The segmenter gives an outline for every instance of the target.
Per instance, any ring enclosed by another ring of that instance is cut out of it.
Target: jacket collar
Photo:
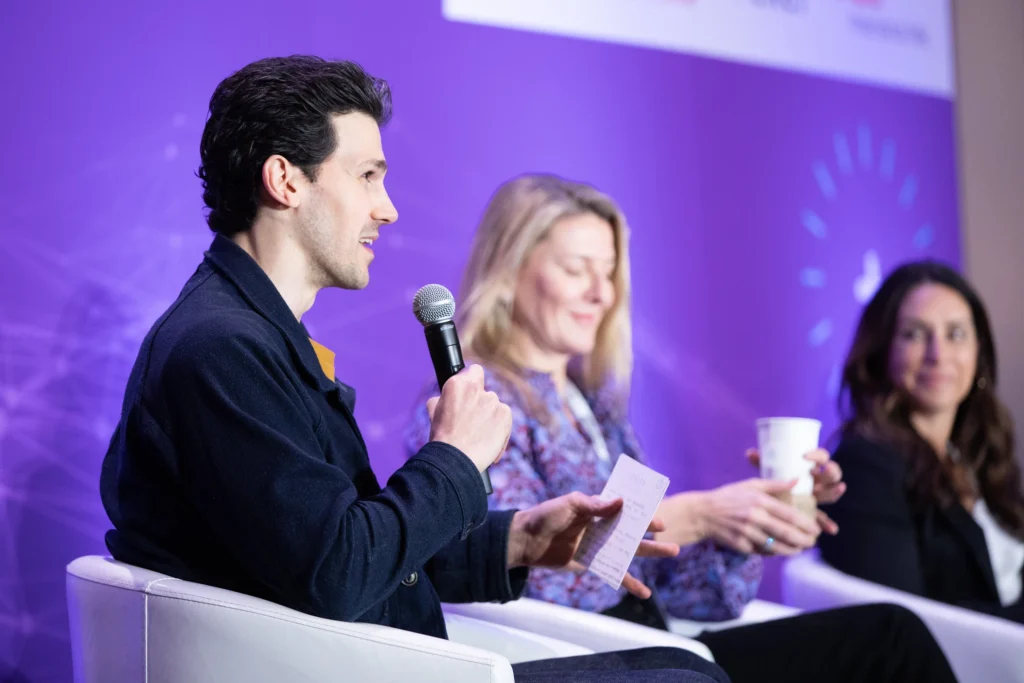
[[[245,250],[223,235],[217,235],[205,255],[205,260],[228,280],[234,284],[248,304],[282,333],[295,356],[304,375],[321,391],[340,389],[347,403],[354,402],[354,391],[326,376],[304,326],[294,315],[278,290],[266,273]]]

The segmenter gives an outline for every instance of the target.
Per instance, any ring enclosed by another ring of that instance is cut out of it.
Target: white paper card
[[[624,454],[619,456],[612,473],[600,497],[604,500],[623,498],[623,507],[615,517],[595,521],[586,531],[574,558],[613,588],[618,589],[668,487],[669,479]]]

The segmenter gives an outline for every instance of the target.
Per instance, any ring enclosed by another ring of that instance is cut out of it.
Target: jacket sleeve
[[[507,602],[520,597],[524,590],[530,570],[524,566],[509,570],[507,561],[509,530],[515,510],[488,513],[486,523],[469,534],[466,539],[456,538],[426,563],[425,570],[442,601],[450,603],[485,602]]]
[[[528,509],[552,497],[544,480],[532,462],[528,420],[524,411],[513,401],[508,401],[512,411],[512,430],[508,446],[501,459],[489,468],[494,491],[487,502],[496,515],[519,509]],[[594,609],[595,600],[605,588],[600,578],[589,572],[578,574],[572,571],[535,568],[529,571],[528,578],[524,575],[525,588],[517,585],[513,589],[530,597],[575,607]],[[412,456],[429,438],[430,424],[426,409],[421,405],[415,411],[406,434],[406,453]],[[447,602],[456,601],[443,597]]]
[[[839,532],[835,537],[823,535],[819,540],[822,557],[827,563],[850,575],[914,594],[923,595],[925,588],[914,523],[905,488],[905,465],[900,453],[858,437],[846,437],[832,456],[842,469],[847,491],[836,503],[823,508],[839,526]]]
[[[510,506],[502,510],[488,513],[486,523],[464,538],[455,538],[426,564],[424,568],[442,601],[451,603],[507,601],[521,597],[531,570],[524,567],[509,569],[507,564],[509,533],[512,520],[518,506]],[[425,405],[427,397],[438,394],[436,384],[424,394],[423,399],[414,411],[405,435],[407,455],[412,458],[429,442],[431,425]],[[501,492],[496,485],[493,496],[500,496]]]
[[[383,491],[361,499],[353,482],[342,469],[326,462],[320,440],[324,427],[307,408],[289,360],[255,325],[225,331],[224,326],[213,325],[172,350],[157,385],[166,420],[158,426],[179,457],[180,483],[199,514],[240,567],[263,584],[269,596],[284,604],[320,617],[351,621],[390,595],[405,576],[418,569],[455,537],[465,538],[486,519],[486,496],[472,460],[456,449],[441,442],[426,444],[391,477]]]

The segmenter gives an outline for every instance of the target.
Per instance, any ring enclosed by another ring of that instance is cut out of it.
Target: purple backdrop
[[[0,679],[70,681],[63,568],[76,555],[105,552],[101,537],[108,524],[96,494],[99,465],[117,416],[124,382],[142,336],[194,268],[209,240],[194,172],[207,99],[220,78],[257,57],[300,52],[355,59],[394,86],[396,117],[384,133],[391,193],[402,217],[385,231],[366,292],[324,292],[307,321],[313,336],[339,352],[339,376],[359,390],[357,413],[382,479],[400,464],[399,434],[418,388],[430,373],[420,330],[408,310],[412,292],[427,281],[456,285],[474,224],[496,184],[524,170],[552,171],[594,183],[618,198],[632,223],[637,365],[632,414],[655,466],[672,477],[671,489],[707,487],[750,475],[741,454],[754,441],[753,419],[768,414],[814,415],[834,426],[834,377],[862,297],[883,271],[909,256],[959,258],[952,102],[941,99],[651,50],[445,22],[436,2],[310,3],[289,14],[268,3],[178,1],[145,10],[130,2],[51,8],[23,3],[0,8],[0,92],[4,92],[0,293]],[[761,595],[777,596],[776,573],[770,571]]]

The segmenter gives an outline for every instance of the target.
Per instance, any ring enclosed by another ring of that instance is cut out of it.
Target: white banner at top
[[[443,0],[443,14],[450,20],[513,28],[687,53],[910,90],[950,98],[955,92],[950,0]]]

